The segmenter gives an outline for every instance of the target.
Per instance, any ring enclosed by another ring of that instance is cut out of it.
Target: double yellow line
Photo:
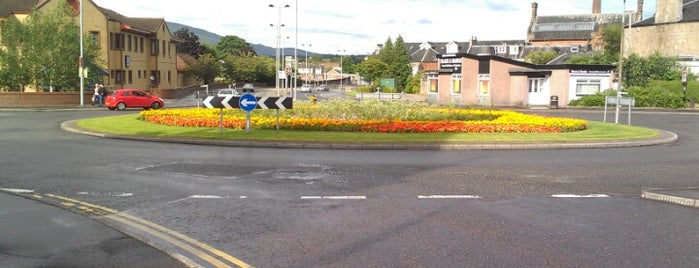
[[[116,210],[82,201],[71,198],[50,194],[46,194],[46,196],[59,200],[61,205],[73,209],[77,209],[86,213],[97,215],[132,228],[137,229],[144,233],[158,238],[189,253],[210,264],[214,267],[219,267],[223,268],[236,266],[245,268],[252,267],[244,262],[204,243],[198,241],[183,234],[146,220],[136,217],[125,212],[119,212]],[[43,199],[40,195],[34,194],[33,197],[37,199]],[[176,259],[183,261],[179,255],[174,255]],[[161,249],[172,256],[172,252]],[[127,230],[120,230],[125,232]],[[159,246],[150,244],[157,247]]]

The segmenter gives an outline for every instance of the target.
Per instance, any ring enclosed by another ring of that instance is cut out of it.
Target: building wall
[[[680,55],[699,55],[699,42],[696,42],[695,38],[687,38],[690,36],[696,36],[699,31],[699,22],[689,22],[685,23],[673,23],[625,29],[624,55],[627,56],[634,54],[645,57],[658,52],[663,56],[674,57]]]
[[[176,49],[176,43],[173,42],[171,34],[167,28],[164,20],[153,36],[151,33],[138,33],[121,30],[121,22],[108,19],[92,1],[85,0],[83,4],[83,32],[91,36],[95,33],[98,37],[99,55],[100,60],[97,64],[105,68],[110,76],[96,77],[110,89],[121,88],[136,88],[146,90],[155,88],[172,89],[181,87],[183,81],[176,69],[177,60]],[[125,47],[118,50],[112,49],[110,45],[113,34],[123,34]],[[157,40],[158,55],[151,55],[151,40]],[[63,1],[49,1],[42,9],[54,8],[59,4]],[[150,79],[152,70],[157,72],[155,83]],[[123,81],[117,81],[117,72],[123,72]],[[143,52],[140,51],[140,42],[143,38]],[[129,66],[126,66],[126,57],[129,57]],[[75,16],[76,23],[79,23],[79,16]]]
[[[516,66],[506,63],[498,61],[492,60],[490,62],[490,85],[491,105],[496,106],[514,106],[515,104],[512,100],[513,96],[512,91],[515,91],[517,89],[511,89],[510,86],[511,85],[510,78],[509,69]]]
[[[559,102],[559,107],[566,107],[570,100],[569,87],[569,69],[563,70],[553,70],[549,79],[550,92],[550,96],[558,96]]]

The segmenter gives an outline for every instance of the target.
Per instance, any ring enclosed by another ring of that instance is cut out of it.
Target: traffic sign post
[[[255,96],[251,94],[243,94],[239,99],[239,106],[242,110],[246,112],[246,133],[249,133],[251,130],[251,119],[250,112],[256,108],[258,104],[257,105],[257,100]]]
[[[212,109],[215,108],[221,108],[221,114],[220,121],[221,133],[223,130],[223,109],[226,108],[230,109],[235,108],[239,108],[246,112],[246,132],[250,132],[250,112],[256,108],[263,109],[277,109],[277,130],[279,130],[279,110],[289,109],[293,109],[293,99],[290,97],[260,97],[258,100],[253,94],[244,94],[240,96],[229,96],[223,97],[209,96],[204,99],[202,103],[204,107]]]

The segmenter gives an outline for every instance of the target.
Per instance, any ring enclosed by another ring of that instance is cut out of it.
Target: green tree
[[[603,30],[603,38],[605,43],[604,50],[591,53],[573,55],[566,63],[575,64],[615,64],[619,61],[621,36],[622,29],[621,25],[607,25]]]
[[[219,42],[216,46],[216,50],[220,53],[219,55],[222,59],[228,55],[236,55],[251,54],[255,55],[255,51],[253,50],[252,46],[243,39],[237,36],[232,36],[224,36]]]
[[[199,36],[185,28],[183,28],[173,33],[174,36],[183,41],[177,45],[177,53],[185,53],[191,55],[197,59],[200,55],[206,53],[206,48],[202,46],[199,40]]]
[[[213,82],[216,77],[220,75],[221,71],[221,64],[219,60],[215,56],[211,54],[204,54],[199,57],[198,62],[188,67],[188,72],[199,79],[205,84],[209,84]]]
[[[661,56],[658,52],[646,58],[634,54],[624,60],[623,77],[623,82],[625,87],[640,86],[646,86],[650,80],[661,80],[665,81],[674,80],[678,80],[681,76],[681,69],[674,58]]]
[[[366,60],[358,65],[358,72],[360,76],[367,80],[374,82],[378,82],[378,80],[386,75],[389,67],[388,64],[384,63],[378,56],[374,55],[375,56],[371,56]]]
[[[552,50],[547,50],[545,51],[533,51],[528,54],[524,59],[524,61],[529,63],[536,64],[545,64],[558,57],[558,53]]]
[[[411,75],[410,58],[407,47],[402,37],[399,35],[396,40],[393,46],[394,51],[392,59],[389,63],[389,67],[394,76],[396,80],[396,89],[400,92],[404,90],[409,79]]]
[[[58,87],[66,89],[76,89],[79,83],[77,63],[80,53],[80,35],[78,27],[73,19],[73,11],[65,1],[59,8],[45,12],[33,11],[24,22],[11,18],[2,22],[2,44],[6,49],[0,50],[0,87],[6,90],[24,90],[28,85],[38,89],[45,87]],[[95,44],[85,41],[83,62],[96,62],[98,49]]]
[[[268,57],[253,55],[255,54],[247,53],[249,54],[237,55],[228,55],[225,59],[222,65],[223,69],[223,75],[227,81],[232,83],[243,82],[263,81],[270,82],[274,82],[274,71],[275,65],[274,60]]]

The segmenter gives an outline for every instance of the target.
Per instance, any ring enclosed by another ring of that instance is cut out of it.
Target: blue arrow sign
[[[239,107],[243,110],[249,112],[255,109],[257,105],[257,100],[255,96],[251,94],[244,94],[240,96],[239,103]]]

